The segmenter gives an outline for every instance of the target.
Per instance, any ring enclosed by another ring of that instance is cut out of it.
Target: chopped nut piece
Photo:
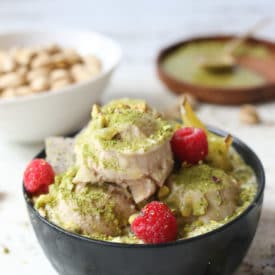
[[[100,112],[100,106],[96,104],[93,105],[91,116],[92,114],[92,118],[95,118]]]
[[[170,189],[165,185],[164,185],[161,187],[160,188],[158,192],[158,197],[160,200],[164,198],[169,195],[170,191]]]
[[[259,124],[261,121],[260,117],[255,107],[256,106],[250,105],[243,105],[240,110],[240,119],[242,123],[251,125],[255,124]]]
[[[165,117],[172,119],[179,119],[181,115],[180,114],[180,107],[182,103],[184,98],[187,98],[188,102],[189,102],[193,109],[195,109],[198,107],[198,103],[197,99],[193,95],[188,93],[185,93],[177,97],[176,102],[177,103],[166,110],[164,112]]]
[[[191,196],[187,196],[189,197],[186,197],[185,202],[182,206],[180,210],[181,211],[181,215],[184,217],[190,217],[192,215],[193,209],[193,204]]]
[[[185,93],[179,97],[180,101],[180,103],[182,103],[184,96],[187,99],[192,108],[193,109],[195,110],[198,106],[199,103],[198,102],[197,98],[193,95],[189,93]]]
[[[134,213],[136,214],[133,214],[129,217],[128,222],[130,225],[131,225],[136,218],[136,216],[137,218],[139,214],[138,213]]]

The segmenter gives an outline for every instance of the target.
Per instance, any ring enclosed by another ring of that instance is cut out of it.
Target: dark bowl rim
[[[38,211],[34,208],[32,203],[29,197],[27,192],[24,187],[24,181],[22,185],[23,187],[23,194],[25,201],[27,205],[35,215],[39,219],[46,225],[57,231],[66,235],[70,237],[96,245],[108,246],[120,248],[152,248],[169,247],[177,245],[182,245],[186,243],[197,241],[210,237],[225,230],[246,216],[253,208],[257,206],[263,194],[265,187],[265,172],[262,163],[259,158],[256,154],[251,148],[238,138],[232,135],[233,139],[233,148],[235,143],[246,150],[256,162],[260,171],[259,176],[259,180],[257,180],[257,184],[258,188],[257,193],[253,201],[245,210],[234,219],[215,229],[205,233],[192,237],[184,239],[180,239],[172,242],[157,244],[131,244],[106,241],[94,239],[77,234],[66,230],[56,225],[40,215]],[[207,128],[212,132],[213,132],[221,136],[226,136],[228,133],[215,127],[211,126]],[[35,158],[45,153],[43,148],[34,158]]]

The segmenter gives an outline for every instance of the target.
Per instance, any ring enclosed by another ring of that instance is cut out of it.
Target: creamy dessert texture
[[[113,101],[102,107],[94,106],[92,112],[92,118],[89,124],[75,139],[51,138],[46,141],[47,160],[53,167],[56,175],[54,183],[49,185],[49,191],[43,194],[33,196],[34,205],[40,214],[55,224],[69,231],[96,239],[127,243],[143,243],[144,239],[133,233],[131,226],[136,217],[140,215],[141,208],[152,201],[159,201],[167,205],[176,219],[177,225],[177,239],[187,238],[205,233],[219,227],[233,219],[245,210],[253,200],[257,191],[255,174],[231,146],[231,137],[223,138],[209,132],[195,115],[187,101],[182,107],[184,127],[177,123],[167,120],[141,100],[122,99]],[[180,157],[175,140],[180,132],[188,129],[198,129],[196,133],[205,135],[207,142],[207,150],[202,158],[194,162]]]

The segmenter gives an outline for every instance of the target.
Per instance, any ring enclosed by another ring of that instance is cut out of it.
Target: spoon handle
[[[269,17],[265,17],[259,21],[239,37],[233,39],[226,44],[224,48],[224,52],[228,55],[233,55],[233,52],[247,39],[252,36],[255,32],[264,27],[269,23],[271,22],[271,18]]]

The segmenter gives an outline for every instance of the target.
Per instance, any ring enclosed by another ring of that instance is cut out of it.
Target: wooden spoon
[[[270,18],[264,18],[258,22],[248,30],[242,35],[239,37],[234,38],[225,44],[225,45],[220,53],[215,56],[207,57],[203,57],[200,61],[200,66],[210,71],[217,72],[217,73],[231,70],[235,67],[236,63],[236,58],[235,60],[234,54],[235,50],[257,31],[267,25],[271,20]]]

